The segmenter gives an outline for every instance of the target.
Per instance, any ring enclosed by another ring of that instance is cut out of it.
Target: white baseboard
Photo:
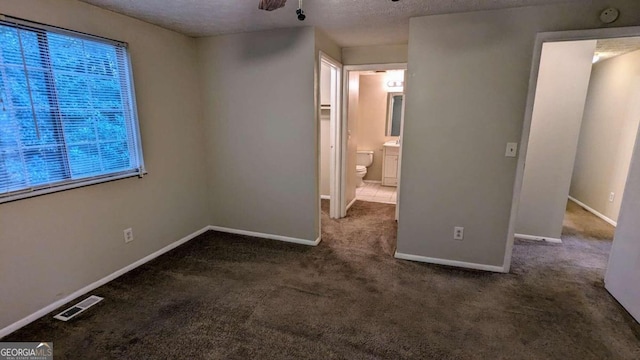
[[[330,200],[331,198],[331,196],[329,195],[321,195],[320,197],[321,199]]]
[[[586,210],[613,226],[617,228],[617,222],[607,217],[601,213],[585,204],[582,202],[570,196],[569,195],[569,199],[585,209]]]
[[[278,235],[268,234],[256,232],[249,231],[216,226],[209,226],[208,229],[210,230],[241,235],[256,237],[287,242],[305,245],[312,246],[316,246],[320,243],[321,239],[319,236],[315,241],[311,240],[295,238]]]
[[[515,234],[514,237],[517,238],[525,240],[542,241],[551,243],[555,243],[562,244],[562,240],[558,238],[544,237],[531,235],[521,234]]]
[[[460,261],[426,257],[422,256],[400,253],[396,251],[394,257],[398,259],[441,265],[470,269],[501,273],[506,273],[504,266],[497,266],[464,262]]]
[[[103,278],[76,291],[62,299],[58,300],[18,321],[0,330],[0,338],[10,334],[15,331],[46,315],[61,306],[113,280],[130,271],[187,242],[209,230],[209,225],[193,233],[188,235],[177,241],[168,245],[161,249]]]
[[[357,199],[355,197],[346,207],[346,211],[347,211],[353,206]]]

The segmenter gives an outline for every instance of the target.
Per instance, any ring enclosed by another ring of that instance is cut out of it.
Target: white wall
[[[132,178],[50,194],[0,205],[0,327],[5,327],[209,224],[204,155],[205,151],[198,84],[195,40],[158,27],[77,1],[55,0],[38,0],[22,1],[0,0],[2,13],[39,22],[128,42],[132,61],[143,148],[148,175],[142,179]],[[123,229],[133,227],[135,240],[127,245],[123,240]]]
[[[391,63],[407,63],[408,45],[406,44],[399,44],[397,45],[365,46],[361,47],[351,47],[342,49],[342,57],[344,65],[382,64]]]
[[[625,308],[636,320],[640,322],[640,243],[638,235],[640,231],[640,223],[637,218],[640,213],[640,146],[637,137],[636,143],[629,171],[629,177],[624,193],[621,210],[605,278],[605,287]]]
[[[314,71],[316,65],[315,32],[313,28],[297,28],[229,35],[197,39],[207,141],[209,185],[209,199],[212,212],[210,219],[211,225],[314,241],[318,238],[319,192],[317,132],[318,128]]]
[[[419,256],[501,267],[504,262],[517,160],[504,157],[506,142],[520,142],[535,38],[537,32],[602,27],[597,15],[609,5],[620,9],[621,15],[615,26],[640,25],[640,2],[619,0],[588,2],[420,17],[410,20],[409,56],[400,200],[398,252]],[[451,240],[455,225],[465,226],[465,241]]]
[[[597,40],[575,41],[551,42],[543,45],[530,131],[522,189],[515,232],[519,234],[560,239],[579,137],[591,72],[592,62]]]
[[[325,63],[321,64],[320,89],[320,105],[331,105],[331,67]]]
[[[612,220],[617,221],[640,118],[640,50],[597,63],[593,67],[574,171],[570,191],[570,195]],[[615,195],[614,201],[609,203],[609,195],[612,191]]]
[[[357,146],[358,150],[370,150],[374,151],[374,157],[372,165],[367,169],[367,173],[364,180],[382,181],[383,145],[386,141],[399,139],[396,137],[392,137],[386,136],[386,126],[388,107],[388,93],[385,88],[387,74],[377,74],[375,75],[360,75],[359,117],[357,126],[358,128],[358,141]]]

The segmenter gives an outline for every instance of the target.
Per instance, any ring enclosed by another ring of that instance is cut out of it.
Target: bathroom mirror
[[[404,97],[403,93],[394,92],[392,93],[388,93],[388,109],[386,131],[386,136],[400,136],[400,131],[402,119],[402,113]]]

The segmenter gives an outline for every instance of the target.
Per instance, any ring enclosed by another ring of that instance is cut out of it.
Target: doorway
[[[351,66],[345,66],[344,79],[343,139],[342,147],[343,151],[342,170],[344,175],[341,181],[343,188],[344,207],[341,213],[345,217],[356,201],[381,203],[395,205],[395,217],[397,221],[399,195],[404,109],[404,94],[407,63],[397,64],[375,64]]]
[[[342,75],[342,105],[340,114],[334,113],[337,91],[332,87],[336,82],[330,64],[321,56],[320,81],[319,133],[320,201],[320,232],[329,245],[376,252],[382,249],[385,255],[393,256],[396,247],[398,190],[400,175],[401,152],[404,110],[404,89],[406,64],[379,64],[352,66],[345,66]],[[364,190],[366,199],[356,197],[357,189]],[[359,130],[369,133],[366,137]],[[358,141],[359,137],[369,142]],[[359,165],[358,155],[363,163]],[[368,175],[362,173],[361,166]],[[349,223],[348,230],[343,226]]]
[[[621,86],[621,81],[606,81],[601,79],[625,56],[630,57],[628,63],[640,63],[640,46],[604,60],[602,49],[613,43],[633,43],[640,34],[640,28],[622,28],[538,34],[536,45],[517,172],[507,247],[505,254],[505,269],[510,267],[515,238],[551,242],[560,247],[556,252],[567,252],[574,241],[598,239],[585,225],[606,234],[616,222],[602,213],[611,210],[617,216],[613,203],[617,200],[622,231],[617,231],[612,243],[602,245],[606,250],[611,249],[608,264],[604,256],[602,275],[606,289],[638,320],[640,316],[640,304],[635,295],[640,289],[629,291],[629,284],[638,284],[637,271],[640,267],[636,257],[640,250],[640,242],[625,234],[634,227],[639,209],[621,198],[635,197],[640,189],[632,179],[639,164],[637,137],[640,109],[636,105],[640,97],[640,67],[637,75],[626,75],[628,88],[618,90],[630,99],[626,105],[614,101],[622,97],[614,95],[612,85]],[[604,130],[617,134],[618,138],[609,141],[620,155],[616,157],[605,151]],[[599,177],[614,176],[615,180],[609,181],[604,192],[596,186],[608,181],[594,180],[594,170]],[[589,199],[591,195],[599,201],[587,200],[595,205],[589,206],[575,197]],[[614,126],[610,120],[623,115],[628,117]],[[598,171],[593,169],[598,156],[603,157]],[[568,244],[562,244],[563,240],[570,240]],[[587,243],[579,243],[576,249]]]

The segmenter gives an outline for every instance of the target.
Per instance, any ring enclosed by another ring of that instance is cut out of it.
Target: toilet
[[[365,185],[363,179],[367,173],[367,169],[373,162],[373,151],[357,151],[356,167],[356,171],[358,182],[357,187],[361,187]]]

